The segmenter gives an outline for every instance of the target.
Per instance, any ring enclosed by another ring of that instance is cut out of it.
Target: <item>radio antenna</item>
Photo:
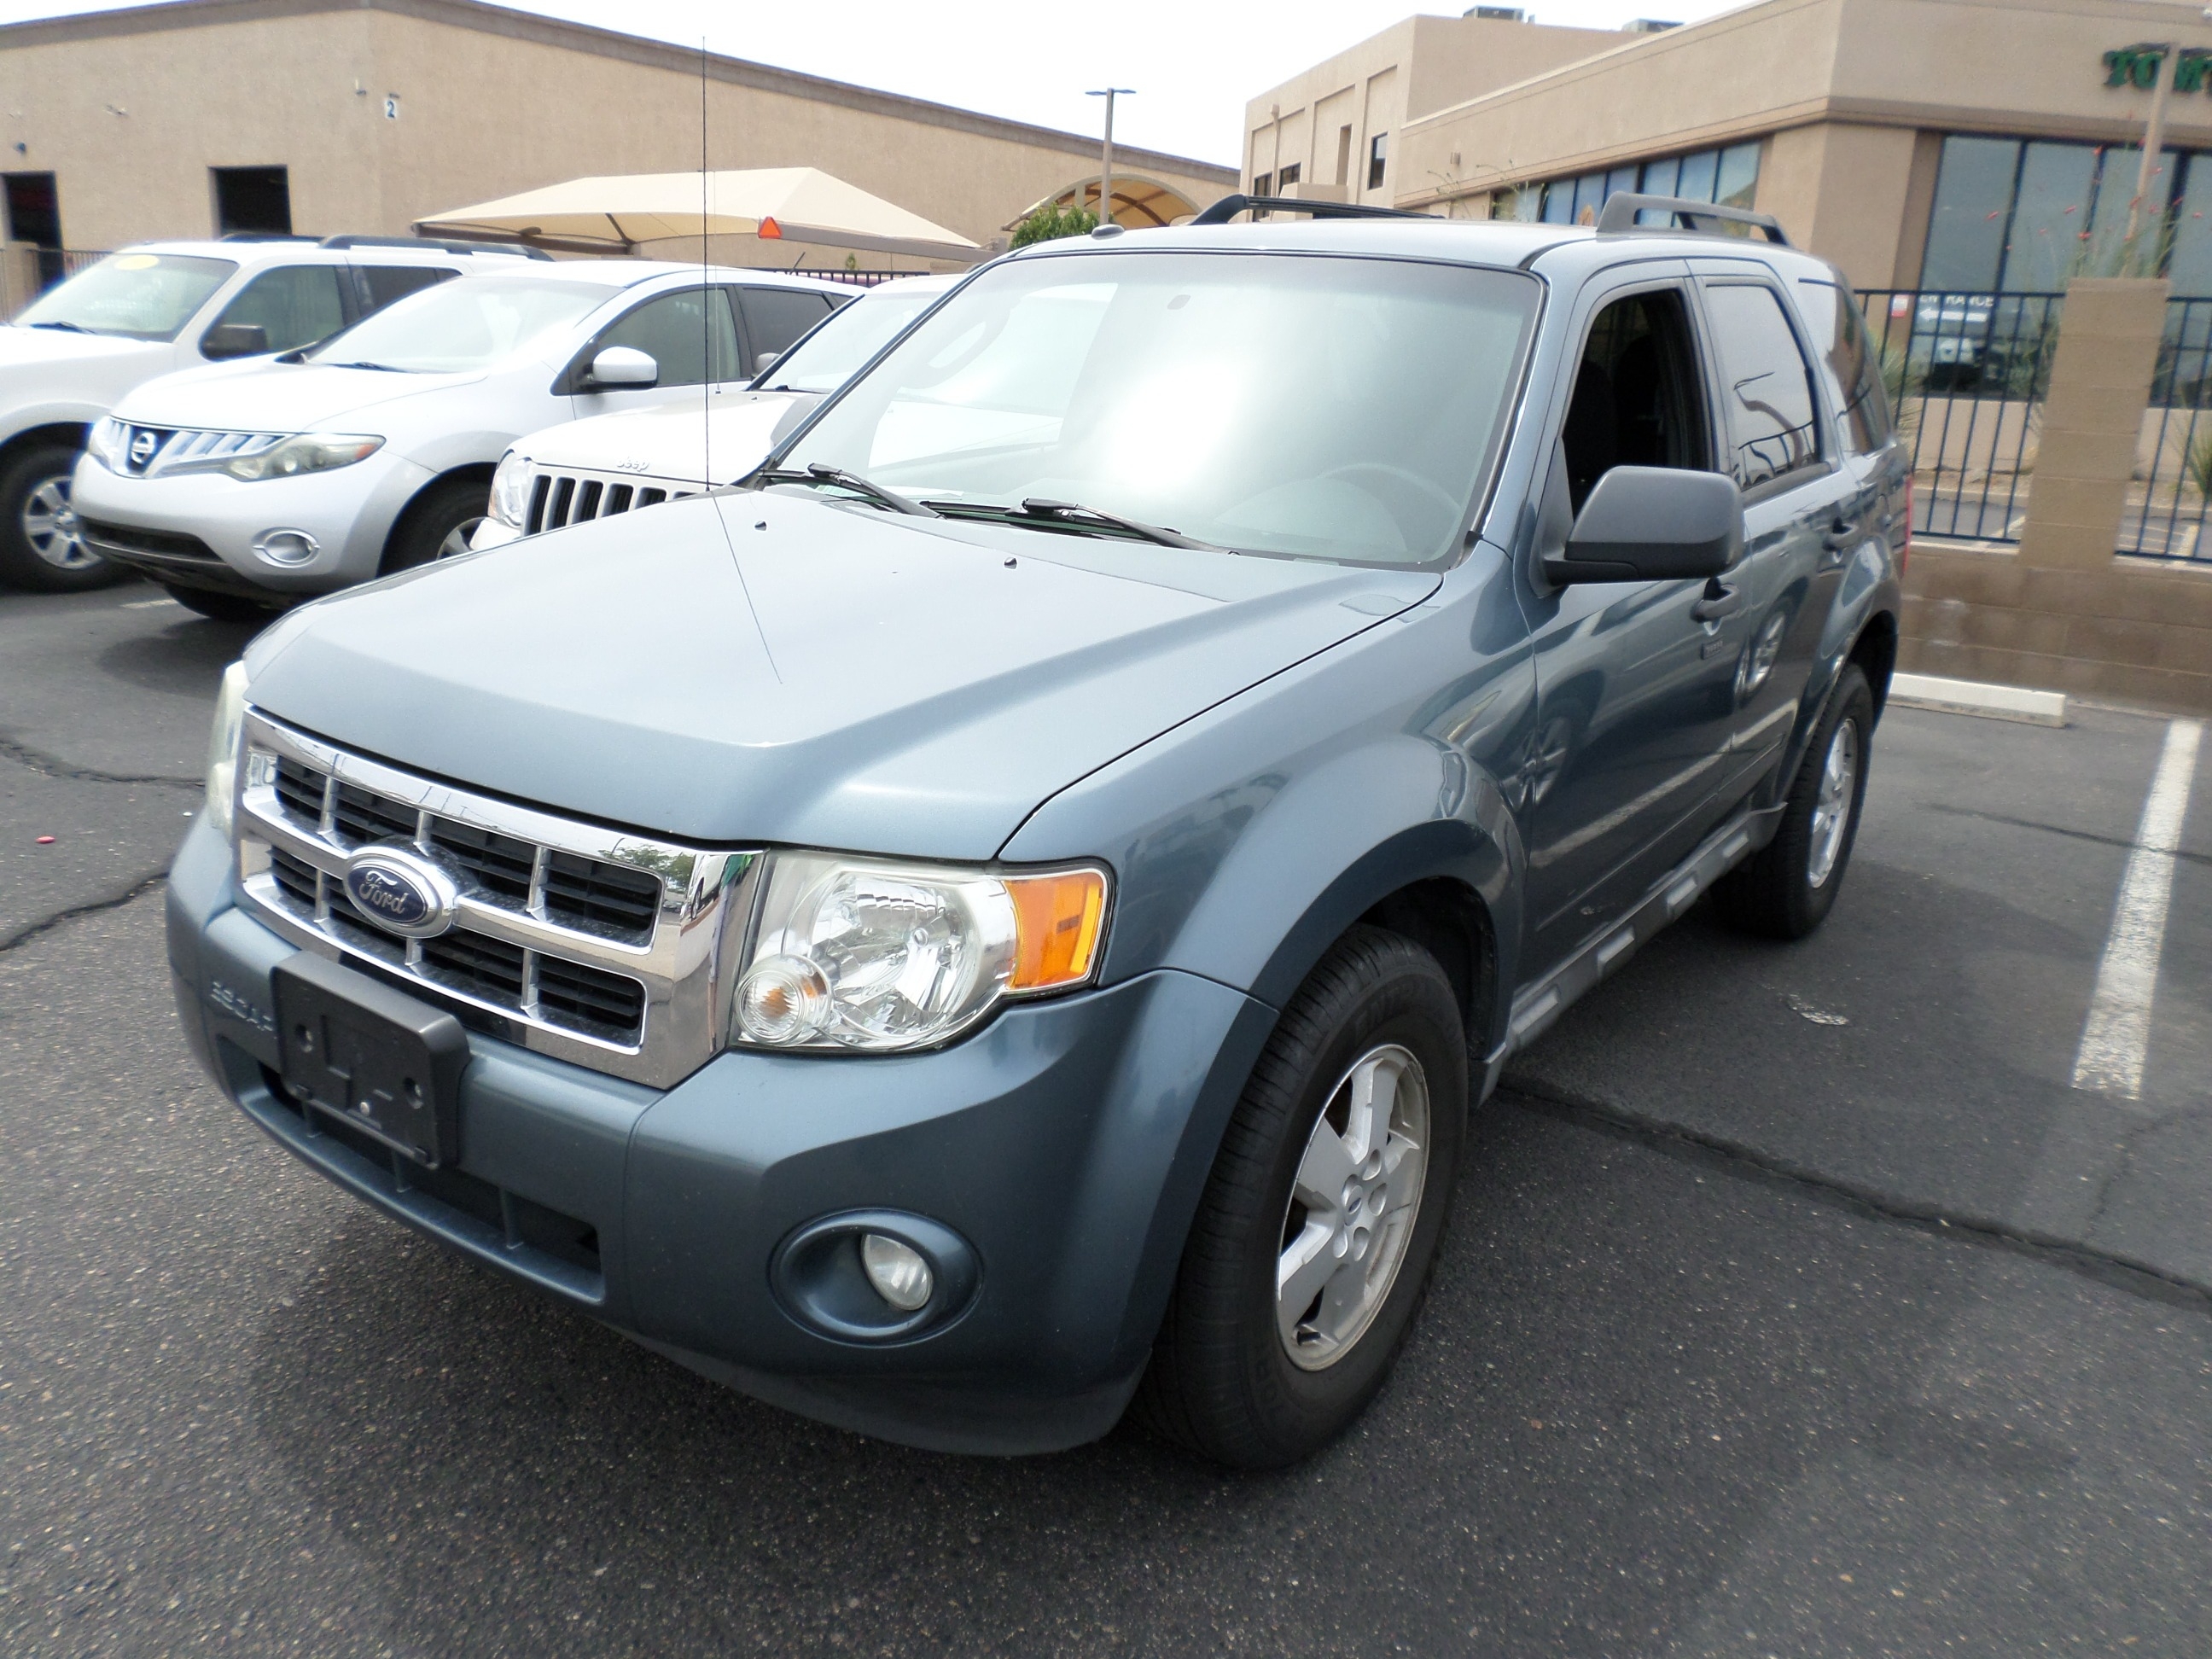
[[[711,305],[714,300],[709,280],[708,236],[709,190],[708,136],[708,40],[702,36],[700,64],[700,158],[702,216],[702,289],[700,296],[702,337],[702,488],[710,490],[714,488],[711,461],[711,399],[716,368],[712,353]]]

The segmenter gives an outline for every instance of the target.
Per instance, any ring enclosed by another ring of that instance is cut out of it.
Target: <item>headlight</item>
[[[233,663],[225,672],[220,686],[205,769],[205,814],[227,841],[232,836],[233,805],[246,704],[247,674],[244,662]]]
[[[112,416],[104,416],[94,423],[88,434],[86,447],[88,453],[113,471],[121,471],[127,442],[125,424]]]
[[[220,471],[244,482],[291,477],[345,467],[367,459],[382,447],[386,440],[377,435],[302,434],[285,439],[256,453],[226,459],[215,458],[171,464],[160,469],[166,475]]]
[[[811,854],[769,854],[763,896],[735,997],[733,1034],[741,1043],[768,1048],[888,1051],[926,1047],[948,1041],[983,1018],[999,1001],[1088,982],[1097,966],[1108,893],[1107,876],[1095,866],[1018,874]]]
[[[526,526],[532,464],[528,457],[511,450],[502,457],[495,471],[490,490],[489,507],[491,516],[503,526],[520,531]]]

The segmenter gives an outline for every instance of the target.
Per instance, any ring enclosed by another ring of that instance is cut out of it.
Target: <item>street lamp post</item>
[[[1103,97],[1106,100],[1101,179],[1098,199],[1098,222],[1101,226],[1112,222],[1111,200],[1113,163],[1113,139],[1115,102],[1117,94],[1133,95],[1133,89],[1109,87],[1088,92],[1086,95]]]

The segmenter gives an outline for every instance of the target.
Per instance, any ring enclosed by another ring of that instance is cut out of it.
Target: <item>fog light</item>
[[[266,531],[253,543],[252,550],[263,562],[279,568],[291,568],[305,564],[315,557],[320,549],[316,538],[304,531],[288,529]]]
[[[907,1313],[915,1311],[927,1304],[934,1290],[933,1275],[928,1264],[918,1252],[902,1241],[872,1231],[863,1236],[860,1245],[861,1260],[872,1287],[891,1306]]]

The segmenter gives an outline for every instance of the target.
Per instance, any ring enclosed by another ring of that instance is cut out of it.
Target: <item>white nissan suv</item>
[[[854,292],[846,285],[782,274],[625,259],[520,264],[415,294],[309,349],[173,374],[137,388],[94,428],[73,486],[80,535],[96,554],[146,574],[191,610],[225,620],[254,620],[289,603],[464,550],[484,513],[495,464],[516,437],[553,423],[702,395],[696,388],[745,379],[744,365],[781,349]]]

